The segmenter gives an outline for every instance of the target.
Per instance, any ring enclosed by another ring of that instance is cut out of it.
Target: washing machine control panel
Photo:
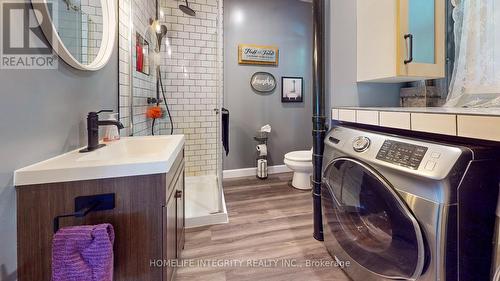
[[[428,149],[427,147],[410,144],[391,140],[386,140],[383,144],[376,157],[376,159],[380,160],[415,170],[417,170],[421,163]]]

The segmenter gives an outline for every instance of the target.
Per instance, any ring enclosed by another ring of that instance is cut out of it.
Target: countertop
[[[500,142],[500,108],[462,108],[440,107],[337,107],[332,109],[332,119],[342,122],[354,123],[378,127],[382,127],[437,134],[489,141]]]
[[[419,113],[442,114],[465,115],[477,115],[484,116],[482,115],[491,116],[500,116],[500,108],[468,108],[446,107],[337,107],[334,109],[347,109],[356,110],[379,111],[400,112]]]
[[[117,141],[106,143],[106,146],[92,152],[86,153],[79,153],[81,148],[29,166],[19,169],[14,172],[14,184],[16,187],[29,185],[88,180],[153,174],[168,173],[175,160],[184,147],[185,139],[184,135],[174,135],[172,136],[151,136],[123,138]]]

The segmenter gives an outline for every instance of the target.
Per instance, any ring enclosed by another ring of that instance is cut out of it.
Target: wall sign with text
[[[268,65],[278,65],[279,59],[279,50],[277,47],[269,46],[262,46],[246,44],[240,44],[238,47],[238,54],[239,64],[245,64]]]
[[[258,92],[265,93],[273,92],[276,87],[276,80],[274,76],[270,73],[266,72],[257,72],[252,76],[251,81],[251,85],[254,90]]]

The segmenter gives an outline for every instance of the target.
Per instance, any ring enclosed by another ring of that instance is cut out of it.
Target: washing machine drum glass
[[[326,168],[324,178],[323,203],[326,228],[337,241],[341,248],[356,262],[373,273],[391,278],[410,279],[418,277],[422,272],[425,257],[422,234],[417,222],[409,210],[390,185],[377,173],[365,164],[352,159],[337,159]]]

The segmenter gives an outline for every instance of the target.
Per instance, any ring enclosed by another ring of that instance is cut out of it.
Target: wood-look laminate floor
[[[297,190],[290,187],[291,173],[270,176],[265,182],[252,177],[224,181],[224,189],[230,222],[226,224],[187,230],[185,248],[182,254],[184,262],[177,270],[176,281],[244,281],[248,280],[269,281],[313,281],[317,280],[340,281],[349,280],[339,268],[332,266],[308,266],[308,261],[333,261],[322,244],[312,237],[312,201],[311,193]],[[212,262],[217,264],[210,266]]]

